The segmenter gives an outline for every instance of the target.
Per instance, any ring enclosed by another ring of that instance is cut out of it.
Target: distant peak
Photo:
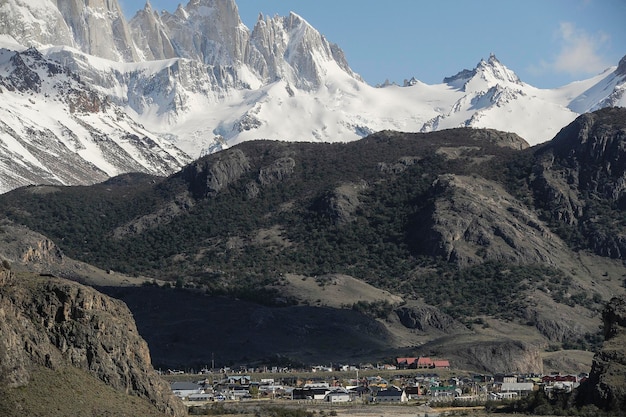
[[[152,14],[154,11],[153,7],[150,1],[148,0],[146,2],[143,10],[145,13]]]
[[[495,78],[496,80],[509,82],[519,84],[521,82],[517,75],[500,62],[496,57],[495,54],[491,53],[487,62],[485,62],[482,58],[475,70],[478,73],[482,72],[485,76],[488,72],[490,76]]]
[[[296,13],[292,11],[290,11],[289,16],[290,21],[293,23],[305,24],[309,26],[311,26],[305,19]]]
[[[484,83],[487,82],[487,87],[491,87],[498,83],[508,83],[521,84],[520,80],[514,72],[510,70],[497,59],[494,53],[490,53],[488,60],[481,58],[475,68],[471,70],[465,69],[452,76],[444,78],[443,82],[454,87],[465,89],[468,84],[473,80],[481,80],[478,85],[482,85],[481,89],[485,88]],[[475,84],[472,89],[476,88]]]
[[[181,19],[185,20],[188,19],[189,15],[185,9],[182,5],[183,4],[179,4],[177,8],[174,13],[174,15]]]
[[[481,59],[477,65],[476,68],[478,68],[486,66],[494,66],[503,65],[497,58],[495,54],[494,53],[490,53],[489,58],[485,61],[482,57]]]

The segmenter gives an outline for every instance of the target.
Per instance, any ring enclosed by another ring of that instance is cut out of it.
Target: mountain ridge
[[[97,110],[85,123],[99,127],[97,137],[111,139],[112,148],[126,137],[139,136],[139,145],[147,148],[142,158],[151,159],[150,150],[157,142],[155,158],[161,160],[159,168],[137,160],[136,150],[110,164],[112,156],[101,155],[86,164],[97,166],[91,179],[80,172],[68,174],[66,179],[54,178],[54,168],[29,169],[37,174],[28,176],[20,168],[8,163],[2,170],[5,176],[0,192],[31,183],[70,184],[91,184],[120,173],[137,170],[165,176],[194,159],[245,141],[264,138],[292,141],[349,142],[382,130],[426,132],[462,126],[514,131],[533,145],[549,140],[579,114],[608,106],[624,106],[625,75],[621,64],[598,76],[555,89],[543,90],[527,85],[492,54],[487,60],[481,59],[473,70],[464,70],[434,86],[413,80],[404,87],[389,85],[378,88],[368,85],[350,67],[341,48],[326,39],[302,17],[292,13],[285,17],[260,15],[252,31],[242,24],[235,1],[194,0],[172,13],[154,11],[148,2],[129,22],[121,13],[117,0],[86,3],[64,1],[39,0],[35,3],[17,0],[0,11],[1,44],[6,54],[23,53],[28,47],[37,49],[49,64],[60,65],[63,71],[82,81],[83,87],[107,102],[109,114]],[[29,91],[31,102],[14,90],[5,90],[2,97],[9,108],[0,109],[3,121],[19,110],[23,123],[4,128],[0,135],[7,142],[16,134],[27,140],[29,131],[55,136],[54,141],[63,142],[68,127],[75,123],[76,113],[59,108],[54,120],[40,118],[52,101],[66,101],[61,92]],[[30,71],[18,72],[7,62],[0,73],[24,84]],[[28,155],[24,149],[22,153],[48,167],[50,155]],[[69,167],[76,163],[69,154],[57,159]],[[82,129],[70,128],[71,135],[86,136]],[[164,162],[162,148],[174,158]],[[39,78],[54,80],[53,76],[42,73]]]

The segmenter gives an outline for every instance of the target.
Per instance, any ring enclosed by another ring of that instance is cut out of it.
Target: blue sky
[[[487,59],[491,52],[524,81],[538,87],[549,88],[561,86],[573,81],[590,77],[617,63],[626,53],[626,0],[398,0],[236,0],[242,21],[252,30],[260,12],[270,16],[278,15],[285,16],[291,11],[297,13],[323,34],[329,41],[338,44],[344,51],[351,68],[373,85],[389,80],[398,83],[413,76],[428,84],[440,83],[444,77],[452,75],[465,68],[472,69],[482,57]],[[145,0],[119,0],[128,18],[145,5]],[[149,0],[155,10],[174,11],[179,2],[170,0]]]

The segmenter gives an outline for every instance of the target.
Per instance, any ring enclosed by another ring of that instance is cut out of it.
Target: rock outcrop
[[[433,332],[451,333],[466,330],[465,326],[450,316],[442,312],[435,307],[424,305],[418,306],[404,306],[398,308],[394,311],[403,325],[408,328],[424,332]]]
[[[343,225],[351,222],[355,218],[354,215],[360,205],[359,194],[368,188],[365,182],[359,183],[348,183],[341,185],[333,190],[325,193],[317,203],[317,210],[330,218],[336,225]]]
[[[547,228],[535,213],[507,192],[501,185],[477,176],[472,177],[447,174],[439,177],[433,185],[434,203],[430,208],[432,212],[423,214],[430,217],[431,223],[422,223],[415,235],[424,237],[417,243],[433,255],[456,263],[462,267],[481,263],[487,260],[531,264],[535,263],[554,264],[561,254],[567,253],[567,248],[562,241]]]
[[[589,378],[580,388],[579,403],[584,404],[592,403],[604,410],[626,412],[626,296],[614,297],[608,304],[603,312],[603,318],[605,342],[599,352],[594,356],[592,368]]]
[[[534,167],[532,185],[535,200],[540,209],[554,221],[564,225],[576,227],[583,232],[592,250],[599,255],[608,257],[626,259],[626,234],[618,224],[607,227],[596,219],[592,213],[606,211],[608,207],[619,210],[626,208],[626,122],[623,109],[617,108],[607,108],[596,112],[582,115],[562,130],[556,137],[537,152],[537,162]],[[597,207],[595,201],[603,200],[606,207]]]
[[[455,349],[456,361],[461,361],[481,372],[502,373],[543,373],[543,363],[539,347],[522,342],[510,340],[499,340],[497,341],[479,341],[459,344]]]
[[[284,157],[278,159],[268,166],[261,168],[258,177],[258,181],[262,186],[266,186],[272,184],[283,181],[294,173],[296,163],[294,159],[290,157]]]
[[[26,386],[33,376],[32,371],[41,366],[54,370],[70,365],[86,371],[118,391],[148,400],[160,411],[175,416],[187,415],[184,405],[172,395],[167,383],[160,379],[152,367],[147,343],[139,336],[132,315],[124,303],[106,296],[93,289],[67,280],[24,274],[15,275],[3,268],[0,272],[0,370],[4,384],[13,387]]]
[[[249,159],[244,152],[238,149],[233,149],[225,152],[216,160],[201,159],[183,169],[181,172],[183,179],[187,182],[192,193],[197,198],[205,198],[214,196],[230,184],[239,179],[242,175],[250,170],[251,164]]]

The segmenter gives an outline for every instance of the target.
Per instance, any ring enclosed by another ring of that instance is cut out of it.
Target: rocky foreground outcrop
[[[592,403],[601,408],[610,411],[626,411],[626,296],[612,298],[603,312],[604,332],[605,340],[599,352],[594,356],[592,368],[588,381],[581,386],[580,390],[579,401],[584,404]]]
[[[147,344],[139,335],[132,316],[125,304],[104,295],[91,288],[67,280],[24,274],[15,274],[0,266],[0,374],[4,386],[17,387],[28,385],[35,369],[42,366],[53,370],[60,369],[69,365],[86,371],[118,391],[148,400],[159,410],[169,415],[178,416],[187,415],[184,405],[173,396],[166,382],[159,378],[153,369]]]

